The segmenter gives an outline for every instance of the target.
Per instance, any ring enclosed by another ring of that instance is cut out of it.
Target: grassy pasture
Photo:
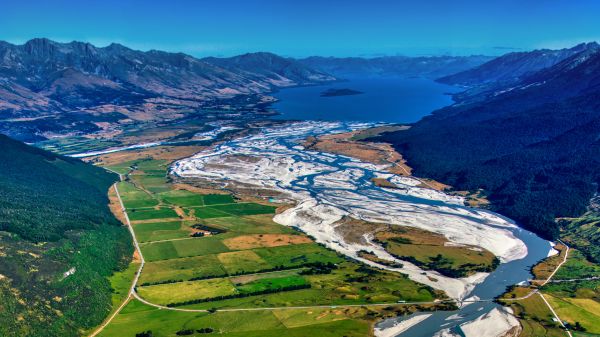
[[[169,162],[166,160],[141,160],[136,162],[136,170],[141,171],[146,175],[165,175],[169,165]]]
[[[226,217],[230,217],[231,215],[227,213],[208,207],[192,207],[187,209],[191,210],[194,217],[201,219],[208,219]]]
[[[131,167],[136,164],[134,163],[137,161],[125,161],[127,162],[122,162],[114,165],[106,166],[107,168],[120,174],[124,175],[130,172],[131,171]]]
[[[566,263],[561,266],[557,273],[553,277],[555,280],[579,278],[596,277],[600,276],[600,265],[589,262],[583,255],[580,251],[573,249],[569,250],[569,257]]]
[[[407,260],[428,269],[432,269],[449,276],[458,277],[463,277],[479,271],[484,271],[488,272],[493,270],[498,262],[494,255],[489,251],[474,247],[462,246],[447,246],[447,239],[443,236],[418,229],[406,227],[402,228],[393,227],[388,230],[384,230],[380,231],[375,234],[375,240],[384,246],[387,251],[394,256]]]
[[[291,276],[268,278],[263,278],[252,281],[238,286],[236,285],[237,290],[242,293],[253,293],[269,289],[274,289],[292,286],[304,285],[309,283],[303,278],[297,275],[291,275]]]
[[[217,312],[213,314],[203,313],[176,312],[161,310],[147,306],[135,300],[130,302],[121,314],[104,330],[100,336],[105,337],[114,337],[133,336],[137,333],[150,330],[155,337],[170,337],[175,336],[177,331],[185,329],[199,329],[209,327],[215,329],[220,336],[233,337],[279,337],[283,336],[300,337],[315,335],[322,337],[356,337],[368,335],[370,327],[367,321],[349,319],[341,313],[328,312],[324,310],[295,310],[244,312]],[[202,336],[200,333],[193,336]]]
[[[233,232],[244,234],[296,234],[298,233],[291,228],[277,224],[272,221],[272,215],[251,215],[253,216],[233,217],[224,217],[207,220],[207,224],[214,224],[221,228],[225,228]]]
[[[560,317],[572,325],[578,322],[584,327],[586,328],[586,332],[594,334],[600,334],[600,302],[590,299],[572,298],[560,298],[552,296],[546,296],[546,298]]]
[[[252,251],[237,251],[233,252],[222,253],[217,256],[223,268],[227,273],[232,274],[243,272],[249,272],[258,271],[264,269],[272,268],[274,266],[268,263],[254,252]]]
[[[161,207],[157,209],[132,209],[127,211],[130,220],[133,221],[147,220],[166,219],[175,219],[180,217],[178,215],[172,208]]]
[[[36,143],[36,146],[51,151],[64,155],[69,155],[73,154],[103,150],[112,147],[119,146],[121,143],[117,141],[112,141],[86,138],[78,136],[72,137],[56,138]]]
[[[268,272],[264,272],[252,274],[247,274],[235,276],[229,278],[233,284],[237,286],[242,285],[258,280],[268,278],[278,278],[298,275],[299,269],[293,269],[291,270],[284,270]]]
[[[542,288],[546,297],[561,318],[573,325],[578,322],[585,328],[588,333],[600,334],[600,303],[600,280],[587,280],[585,281],[554,283],[550,283]],[[587,275],[588,271],[582,270],[583,275]],[[572,264],[575,265],[582,262],[576,262]]]
[[[204,206],[204,200],[203,196],[195,193],[190,192],[186,190],[173,190],[164,192],[157,195],[158,198],[167,203],[174,205],[183,207],[198,206]]]
[[[203,237],[201,238],[192,238],[181,240],[170,241],[153,243],[149,243],[141,247],[143,254],[148,261],[153,261],[170,259],[186,257],[197,256],[220,253],[228,251],[227,247],[222,243],[220,238],[216,237]]]
[[[125,208],[130,209],[144,207],[152,207],[157,206],[159,202],[149,194],[135,187],[132,183],[126,182],[119,182],[118,187],[120,195],[124,204]]]
[[[187,231],[183,221],[166,221],[168,222],[142,223],[133,225],[137,238],[140,243],[147,242],[180,238],[185,238],[190,236],[190,230]]]
[[[270,206],[254,203],[237,203],[235,204],[230,204],[214,205],[209,208],[211,208],[231,215],[240,216],[248,215],[267,214],[274,214],[276,207]]]
[[[344,260],[337,255],[337,254],[313,243],[306,244],[301,244],[276,247],[271,247],[254,249],[254,252],[268,263],[275,266],[296,266],[314,262],[327,262],[338,263]]]
[[[540,289],[544,296],[561,318],[573,326],[578,322],[586,329],[586,333],[572,331],[574,336],[582,337],[600,334],[600,300],[600,280],[584,280],[571,282],[548,283]],[[546,305],[537,294],[525,300],[506,302],[520,319],[523,329],[521,336],[527,337],[548,336],[565,336],[564,332],[552,318],[554,317]],[[570,249],[567,261],[558,271],[553,278],[553,280],[585,278],[598,275],[598,267],[586,260],[584,256],[578,250]],[[565,252],[565,247],[557,244],[556,249],[561,250],[561,254],[548,258],[541,262],[532,269],[536,279],[545,279],[563,259]],[[532,290],[529,288],[517,287],[503,296],[507,298],[523,296]]]
[[[292,275],[298,271],[285,271],[267,274],[265,278],[255,278],[255,275],[247,276],[241,276],[230,278],[235,284],[251,280],[248,284],[262,284],[261,279],[281,279],[288,278],[296,280],[300,278],[311,284],[311,288],[240,298],[215,301],[184,306],[184,308],[204,309],[217,308],[300,306],[357,304],[386,302],[393,303],[399,300],[414,301],[430,301],[436,296],[426,287],[421,287],[406,278],[398,278],[396,274],[385,272],[377,272],[367,277],[362,270],[358,270],[353,262],[344,262],[330,274],[310,275]]]
[[[155,285],[142,287],[138,287],[138,293],[145,299],[154,303],[166,305],[173,302],[179,302],[196,299],[206,298],[210,298],[218,296],[229,295],[237,293],[236,289],[228,279],[222,278],[218,279],[214,279],[194,281],[188,281],[175,283]]]
[[[414,301],[430,301],[439,295],[434,292],[411,281],[401,275],[364,268],[313,242],[307,237],[290,228],[276,224],[271,220],[276,207],[248,202],[239,203],[230,195],[198,194],[185,190],[176,190],[166,182],[165,172],[168,165],[166,161],[147,160],[122,165],[121,170],[132,164],[137,168],[128,176],[135,184],[127,183],[122,193],[134,206],[150,208],[128,209],[146,263],[137,288],[139,294],[147,300],[159,304],[167,304],[237,294],[254,294],[262,291],[311,284],[309,288],[200,303],[183,307],[204,309],[219,308],[277,307],[332,304],[394,303],[399,300]],[[370,325],[364,308],[325,311],[318,308],[310,311],[298,310],[198,313],[176,312],[151,308],[133,299],[104,332],[102,336],[133,336],[141,332],[151,330],[154,336],[175,336],[178,330],[212,327],[217,334],[227,336],[332,336],[364,336],[370,334]],[[191,238],[189,226],[196,223],[226,229],[226,233],[210,236]],[[309,264],[318,262],[338,264],[329,273],[300,275],[312,270]],[[182,207],[186,214],[186,220],[168,221],[171,215],[178,219],[175,207]],[[272,271],[280,267],[300,269]]]
[[[141,245],[140,249],[144,256],[145,260],[149,262],[162,260],[173,259],[179,257],[177,251],[170,240],[166,242],[152,243],[145,245]]]
[[[194,256],[212,254],[218,253],[225,252],[229,250],[222,242],[221,236],[211,236],[202,238],[176,241],[172,242],[180,258],[181,257]]]
[[[207,195],[203,195],[204,205],[208,205],[227,204],[234,203],[235,201],[231,195],[227,194],[209,194]]]
[[[301,327],[317,323],[320,324],[338,321],[346,319],[346,316],[341,313],[340,311],[328,309],[308,309],[304,310],[277,310],[272,313],[288,328],[294,328]]]
[[[130,175],[131,179],[136,183],[144,187],[144,188],[152,193],[158,193],[167,192],[171,190],[167,184],[166,185],[167,179],[164,173],[161,175],[150,175],[136,174]]]
[[[400,244],[392,242],[387,245],[386,250],[392,254],[398,256],[409,256],[413,257],[424,264],[430,264],[440,254],[448,263],[446,264],[449,268],[457,270],[464,269],[464,265],[487,266],[491,266],[495,256],[489,252],[482,252],[464,248],[464,247],[416,245],[412,244]]]
[[[221,276],[226,273],[216,255],[205,255],[195,257],[183,258],[151,262],[146,263],[145,267],[140,279],[141,284],[148,282],[149,283],[170,280],[189,280],[190,278],[199,277]]]

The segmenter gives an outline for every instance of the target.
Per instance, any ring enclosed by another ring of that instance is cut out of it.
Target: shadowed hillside
[[[476,99],[465,101],[437,111],[420,121],[408,130],[384,135],[381,139],[391,142],[403,153],[417,174],[432,177],[461,189],[485,188],[496,210],[516,220],[526,227],[548,238],[554,238],[560,233],[555,217],[578,216],[585,211],[590,198],[597,192],[600,179],[600,54],[596,47],[579,52],[550,67],[529,75],[509,87],[502,87],[495,91],[473,95]]]
[[[243,96],[245,112],[261,104],[264,95],[279,87],[314,84],[336,80],[332,76],[310,68],[294,60],[268,53],[256,53],[221,59],[214,58],[200,59],[181,53],[172,53],[154,50],[145,52],[131,49],[119,44],[100,47],[81,42],[60,43],[47,39],[33,39],[22,45],[14,45],[0,40],[0,132],[28,142],[44,139],[46,135],[58,133],[87,133],[99,131],[98,122],[116,125],[122,121],[166,120],[180,118],[185,114],[216,107],[227,107]]]
[[[59,156],[24,144],[0,135],[0,231],[0,336],[77,336],[79,329],[92,327],[100,323],[111,308],[111,288],[107,278],[115,271],[125,267],[129,261],[132,251],[128,232],[113,216],[108,207],[107,191],[117,177],[113,174],[75,159]]]

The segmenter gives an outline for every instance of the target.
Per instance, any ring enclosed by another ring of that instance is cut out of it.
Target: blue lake
[[[296,120],[356,121],[373,122],[408,123],[415,122],[437,109],[452,104],[452,99],[448,93],[460,92],[460,88],[441,84],[429,79],[419,78],[370,78],[366,79],[353,79],[346,81],[317,86],[311,86],[283,89],[273,95],[280,100],[273,105],[273,109],[280,113],[275,119]],[[329,89],[350,89],[362,92],[362,94],[341,96],[321,97],[321,93]]]

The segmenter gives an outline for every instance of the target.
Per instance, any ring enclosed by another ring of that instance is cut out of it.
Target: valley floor
[[[191,178],[181,179],[168,174],[167,169],[177,160],[202,151],[204,146],[159,146],[104,154],[88,159],[122,175],[123,180],[116,186],[123,210],[114,210],[131,228],[139,247],[138,261],[142,261],[141,271],[128,298],[97,332],[98,336],[199,336],[211,332],[232,336],[310,335],[339,336],[393,335],[393,331],[410,327],[408,323],[383,330],[373,330],[374,323],[384,318],[424,311],[454,309],[454,302],[447,300],[441,292],[413,281],[401,274],[371,267],[367,264],[395,268],[394,262],[381,258],[381,253],[408,260],[427,270],[464,277],[495,269],[494,254],[475,246],[453,244],[442,235],[411,227],[393,226],[348,218],[336,223],[336,237],[361,246],[365,238],[384,249],[377,254],[368,250],[357,251],[357,255],[351,258],[315,242],[315,238],[297,230],[294,226],[282,226],[272,221],[294,208],[282,194],[261,193],[251,185],[235,184],[222,187]],[[377,144],[350,154],[381,164],[392,164],[391,171],[406,174],[411,171],[398,156]],[[537,292],[532,288],[529,292],[520,292],[507,302],[519,317]],[[387,189],[405,189],[410,177],[394,178],[373,178],[373,183]],[[512,330],[515,323],[504,313],[495,316],[481,317],[482,324],[499,324],[498,329]],[[414,181],[409,189],[421,184],[431,193],[444,188],[441,184],[423,179]],[[243,165],[252,166],[254,157],[237,157],[236,165],[243,171]],[[326,146],[335,153],[337,144],[313,140],[312,147]],[[222,172],[227,162],[207,165],[210,172]],[[520,320],[524,337],[532,329],[526,321]],[[240,170],[224,174],[234,182]],[[494,300],[472,298],[462,304]],[[123,297],[123,290],[119,290],[114,305]],[[467,330],[478,322],[463,324]],[[556,307],[564,305],[547,298]],[[126,276],[117,278],[126,283]]]
[[[124,179],[116,186],[126,214],[125,221],[131,225],[144,263],[131,299],[111,321],[99,331],[99,336],[133,336],[151,331],[153,336],[195,335],[210,330],[229,336],[306,335],[307,331],[328,336],[363,336],[372,334],[372,325],[376,319],[435,308],[452,308],[452,304],[438,303],[436,299],[444,296],[430,288],[419,285],[399,274],[373,269],[348,259],[314,242],[307,236],[293,229],[271,222],[277,207],[267,202],[249,198],[238,198],[220,191],[199,191],[191,186],[171,184],[165,172],[169,162],[165,160],[143,159],[112,165],[108,168],[122,174]]]

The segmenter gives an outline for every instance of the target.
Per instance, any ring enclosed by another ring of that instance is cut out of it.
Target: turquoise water
[[[273,110],[282,113],[274,118],[278,119],[295,120],[357,121],[372,122],[407,123],[415,122],[437,109],[452,104],[452,100],[448,93],[458,92],[459,88],[438,83],[429,79],[419,78],[372,78],[368,79],[356,79],[319,86],[312,86],[283,89],[273,95],[280,100],[273,105]],[[357,95],[321,97],[321,93],[328,89],[350,89],[364,92]]]
[[[502,264],[486,278],[484,282],[476,286],[474,290],[469,296],[476,296],[484,301],[473,303],[455,311],[436,311],[428,318],[401,334],[402,337],[429,337],[433,336],[442,329],[450,329],[453,333],[464,336],[458,325],[474,320],[495,308],[499,308],[501,306],[491,300],[505,292],[509,286],[531,279],[531,267],[547,256],[550,247],[548,241],[542,239],[528,231],[519,228],[513,230],[514,235],[523,241],[527,245],[528,254],[525,258]],[[413,316],[414,315],[387,319],[377,325],[381,327],[388,327]]]
[[[439,108],[452,104],[452,100],[448,93],[458,92],[459,88],[443,85],[427,79],[417,78],[397,79],[355,79],[345,82],[339,82],[323,86],[301,87],[284,89],[274,95],[280,100],[272,107],[281,114],[277,119],[375,122],[404,123],[415,122]],[[500,306],[492,300],[504,292],[508,286],[531,279],[530,267],[547,256],[550,247],[548,242],[525,230],[517,228],[512,232],[528,246],[528,255],[522,259],[502,264],[486,278],[484,282],[476,286],[474,290],[469,296],[476,296],[484,301],[470,304],[456,311],[439,311],[432,313],[431,317],[404,332],[400,336],[415,337],[431,337],[444,328],[451,329],[454,333],[462,335],[459,325],[472,320]],[[334,88],[358,90],[365,93],[357,95],[326,97],[320,96],[323,91]],[[387,327],[412,316],[391,318],[379,323],[378,326]],[[316,194],[324,191],[316,190],[311,192]]]

